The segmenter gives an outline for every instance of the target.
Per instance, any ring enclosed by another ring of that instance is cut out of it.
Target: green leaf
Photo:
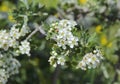
[[[93,33],[93,35],[92,33],[88,39],[88,43],[87,41],[88,46],[93,46],[96,42],[97,40],[96,33]]]

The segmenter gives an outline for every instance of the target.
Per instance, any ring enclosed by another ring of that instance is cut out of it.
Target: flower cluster
[[[21,35],[20,31],[17,27],[16,29],[16,25],[13,25],[13,26],[10,31],[10,36],[14,39],[19,39]]]
[[[11,28],[10,30],[0,30],[0,50],[1,48],[0,55],[0,84],[6,84],[7,81],[10,76],[15,74],[18,73],[19,70],[18,70],[21,65],[20,64],[18,60],[13,57],[20,54],[28,54],[26,55],[30,56],[30,43],[27,41],[26,40],[22,41],[21,42],[21,46],[19,41],[20,37],[21,37],[26,35],[29,31],[27,25],[27,17],[24,17],[24,21],[23,25],[21,29],[20,29],[16,27],[20,25],[18,24],[14,24]],[[8,49],[11,48],[13,49]],[[5,54],[4,52],[5,50]]]
[[[8,74],[7,76],[6,73],[4,69],[0,69],[0,83],[2,84],[6,84],[8,78]]]
[[[19,47],[19,52],[22,54],[28,54],[26,55],[30,56],[30,43],[29,42],[25,40],[26,41],[22,41],[20,46]]]
[[[13,26],[10,31],[10,32],[5,31],[7,30],[1,30],[0,33],[0,48],[5,49],[3,50],[8,50],[10,46],[11,47],[16,48],[18,46],[18,42],[17,39],[19,39],[21,35],[22,34],[18,31],[20,30],[14,27],[16,26]],[[21,42],[22,46],[19,46],[19,48],[22,54],[26,54],[29,55],[30,47],[29,48],[29,44],[26,40],[25,42]]]
[[[73,47],[78,45],[78,37],[74,36],[72,32],[73,29],[75,29],[76,22],[74,21],[66,20],[62,20],[58,22],[56,22],[51,24],[51,27],[49,31],[49,35],[51,35],[50,38],[54,39],[57,43],[58,46],[64,48],[62,49],[66,49],[67,45],[68,46],[71,48],[75,48]]]
[[[30,49],[30,45],[29,42],[25,41],[21,42],[21,46],[19,46],[18,38],[19,39],[21,38],[19,37],[25,36],[29,31],[28,27],[27,26],[27,16],[24,16],[24,21],[23,25],[21,29],[15,27],[19,24],[15,24],[11,27],[10,31],[4,30],[0,30],[0,48],[5,50],[6,52],[10,47],[18,49],[17,48],[21,49],[19,51],[19,53],[24,54],[31,55],[29,53]]]
[[[26,31],[26,29],[23,30],[23,28],[21,28],[21,32],[17,27],[16,29],[16,24],[12,26],[10,31],[4,30],[0,30],[0,48],[5,49],[3,50],[7,50],[11,47],[16,48],[18,45],[18,41],[17,41],[22,35],[23,37],[23,35],[22,31]]]
[[[53,55],[49,58],[48,62],[49,60],[51,66],[52,65],[54,67],[58,66],[57,65],[57,64],[61,65],[65,65],[65,60],[66,62],[65,57],[63,54],[61,57],[61,55],[58,57],[57,58],[58,54],[54,51],[52,51],[51,55]]]
[[[7,81],[7,80],[10,76],[15,74],[19,72],[19,70],[18,70],[21,65],[20,65],[19,61],[14,58],[13,57],[12,55],[8,54],[2,54],[0,53],[0,84],[3,83],[1,84],[5,84]]]
[[[17,32],[15,36],[15,34],[16,30],[13,31],[12,29],[10,33],[5,30],[1,30],[0,33],[0,48],[5,49],[3,50],[8,50],[9,47],[15,47],[17,44],[16,38],[18,38],[17,36]],[[14,31],[15,31],[15,32],[14,33]]]
[[[88,67],[88,69],[95,68],[100,64],[100,60],[104,58],[103,57],[102,54],[100,50],[94,50],[92,54],[92,51],[91,53],[87,53],[83,58],[82,61],[79,62],[76,68],[81,68],[82,70],[86,70]]]

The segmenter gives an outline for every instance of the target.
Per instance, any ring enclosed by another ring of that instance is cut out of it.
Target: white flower
[[[15,39],[19,39],[20,35],[19,29],[15,28],[17,26],[15,25],[14,24],[10,31],[10,36]]]
[[[91,68],[95,68],[100,64],[100,60],[103,59],[102,54],[100,50],[95,50],[93,51],[94,53],[91,52],[86,54],[85,55],[82,60],[82,61],[79,62],[77,66],[77,68],[81,68],[82,70],[86,70],[86,68],[91,69]]]
[[[0,48],[3,48],[4,50],[8,50],[9,46],[9,39],[10,37],[6,30],[1,30],[0,33]]]
[[[26,55],[30,56],[30,43],[29,42],[25,40],[26,41],[22,41],[21,44],[21,46],[19,46],[20,53],[23,54],[28,54]]]
[[[64,48],[62,49],[66,49],[66,44],[67,44],[66,40],[62,39],[59,39],[61,40],[57,42],[57,44],[58,46]]]
[[[64,65],[65,64],[65,60],[64,57],[59,57],[57,63],[61,65]]]
[[[54,39],[52,38],[54,38],[57,43],[58,47],[63,47],[61,48],[66,49],[67,45],[68,46],[71,48],[75,48],[73,47],[78,45],[78,37],[75,37],[72,32],[72,31],[75,27],[76,23],[75,21],[67,20],[63,19],[63,20],[58,21],[60,22],[53,23],[52,22],[50,31],[47,31],[52,34],[50,38]],[[52,31],[53,30],[55,31]]]
[[[2,30],[0,32],[0,48],[5,50],[5,51],[9,49],[9,47],[16,48],[18,44],[17,38],[18,40],[20,36],[20,34],[19,29],[15,28],[16,27],[16,23],[15,25],[13,25],[10,31]]]
[[[58,56],[57,55],[56,51],[52,51],[52,53],[50,53],[54,56]]]
[[[56,59],[55,61],[56,57],[55,56],[51,56],[48,61],[49,63],[50,61],[50,66],[51,64],[54,68],[55,67],[57,66]]]
[[[66,64],[65,63],[65,61],[64,57],[61,57],[51,56],[48,61],[49,63],[50,61],[50,65],[52,65],[54,67],[58,66],[57,65],[57,64],[62,65]]]
[[[48,61],[50,64],[51,65],[54,67],[56,67],[58,65],[56,64],[61,65],[65,65],[65,60],[66,62],[65,57],[68,53],[68,50],[65,54],[65,52],[61,53],[61,55],[57,55],[59,54],[55,51],[52,51],[51,54],[53,56],[50,57]]]
[[[59,29],[58,32],[58,34],[60,38],[64,38],[66,35],[67,34],[67,30],[65,29]]]
[[[0,70],[0,84],[6,84],[7,80],[10,76],[15,74],[19,72],[18,70],[21,65],[20,64],[18,60],[14,58],[13,57],[13,56],[7,53],[8,54],[1,54],[0,52],[0,57],[1,55],[0,60],[2,64],[0,66],[1,67]]]
[[[6,84],[8,77],[7,75],[6,77],[6,73],[4,69],[0,69],[0,84]]]
[[[18,41],[14,40],[16,39],[10,38],[9,39],[9,46],[14,48],[18,47]]]
[[[96,53],[97,58],[102,59],[103,59],[102,52],[99,50],[97,49],[93,51],[94,53],[95,55]]]
[[[81,70],[86,70],[86,65],[84,61],[80,61],[77,66],[76,68],[78,69],[79,68],[83,69]]]
[[[76,37],[71,37],[69,41],[68,41],[70,48],[72,48],[76,45],[77,47],[78,43],[78,38]]]

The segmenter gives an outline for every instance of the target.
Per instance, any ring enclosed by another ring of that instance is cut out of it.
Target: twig
[[[35,29],[32,33],[30,33],[26,39],[27,40],[31,38],[35,33],[36,35],[36,31],[37,33],[38,31],[42,34],[46,36],[46,32],[43,30],[42,26],[37,25],[39,24],[34,23]]]
[[[43,30],[42,26],[40,26],[36,23],[34,23],[35,28],[37,28],[40,33],[46,36],[46,32]]]
[[[54,72],[53,73],[52,80],[52,84],[57,84],[57,82],[60,72],[60,65],[57,65]]]
[[[27,40],[31,38],[38,30],[37,27],[33,32],[29,34],[29,36],[25,39]]]

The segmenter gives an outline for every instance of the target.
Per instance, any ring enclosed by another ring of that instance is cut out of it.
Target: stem
[[[26,39],[27,40],[31,38],[35,33],[36,35],[36,31],[37,33],[38,31],[42,34],[46,36],[46,32],[44,31],[42,27],[35,23],[34,22],[35,30],[31,33],[30,33]]]
[[[46,36],[47,35],[45,31],[43,30],[42,26],[40,26],[36,23],[34,23],[35,28],[39,30],[38,31],[42,34]]]
[[[57,82],[60,72],[60,65],[57,65],[54,72],[53,71],[52,83],[53,84],[57,84]]]
[[[33,32],[29,34],[29,36],[25,39],[27,40],[31,38],[38,30],[37,27]]]

